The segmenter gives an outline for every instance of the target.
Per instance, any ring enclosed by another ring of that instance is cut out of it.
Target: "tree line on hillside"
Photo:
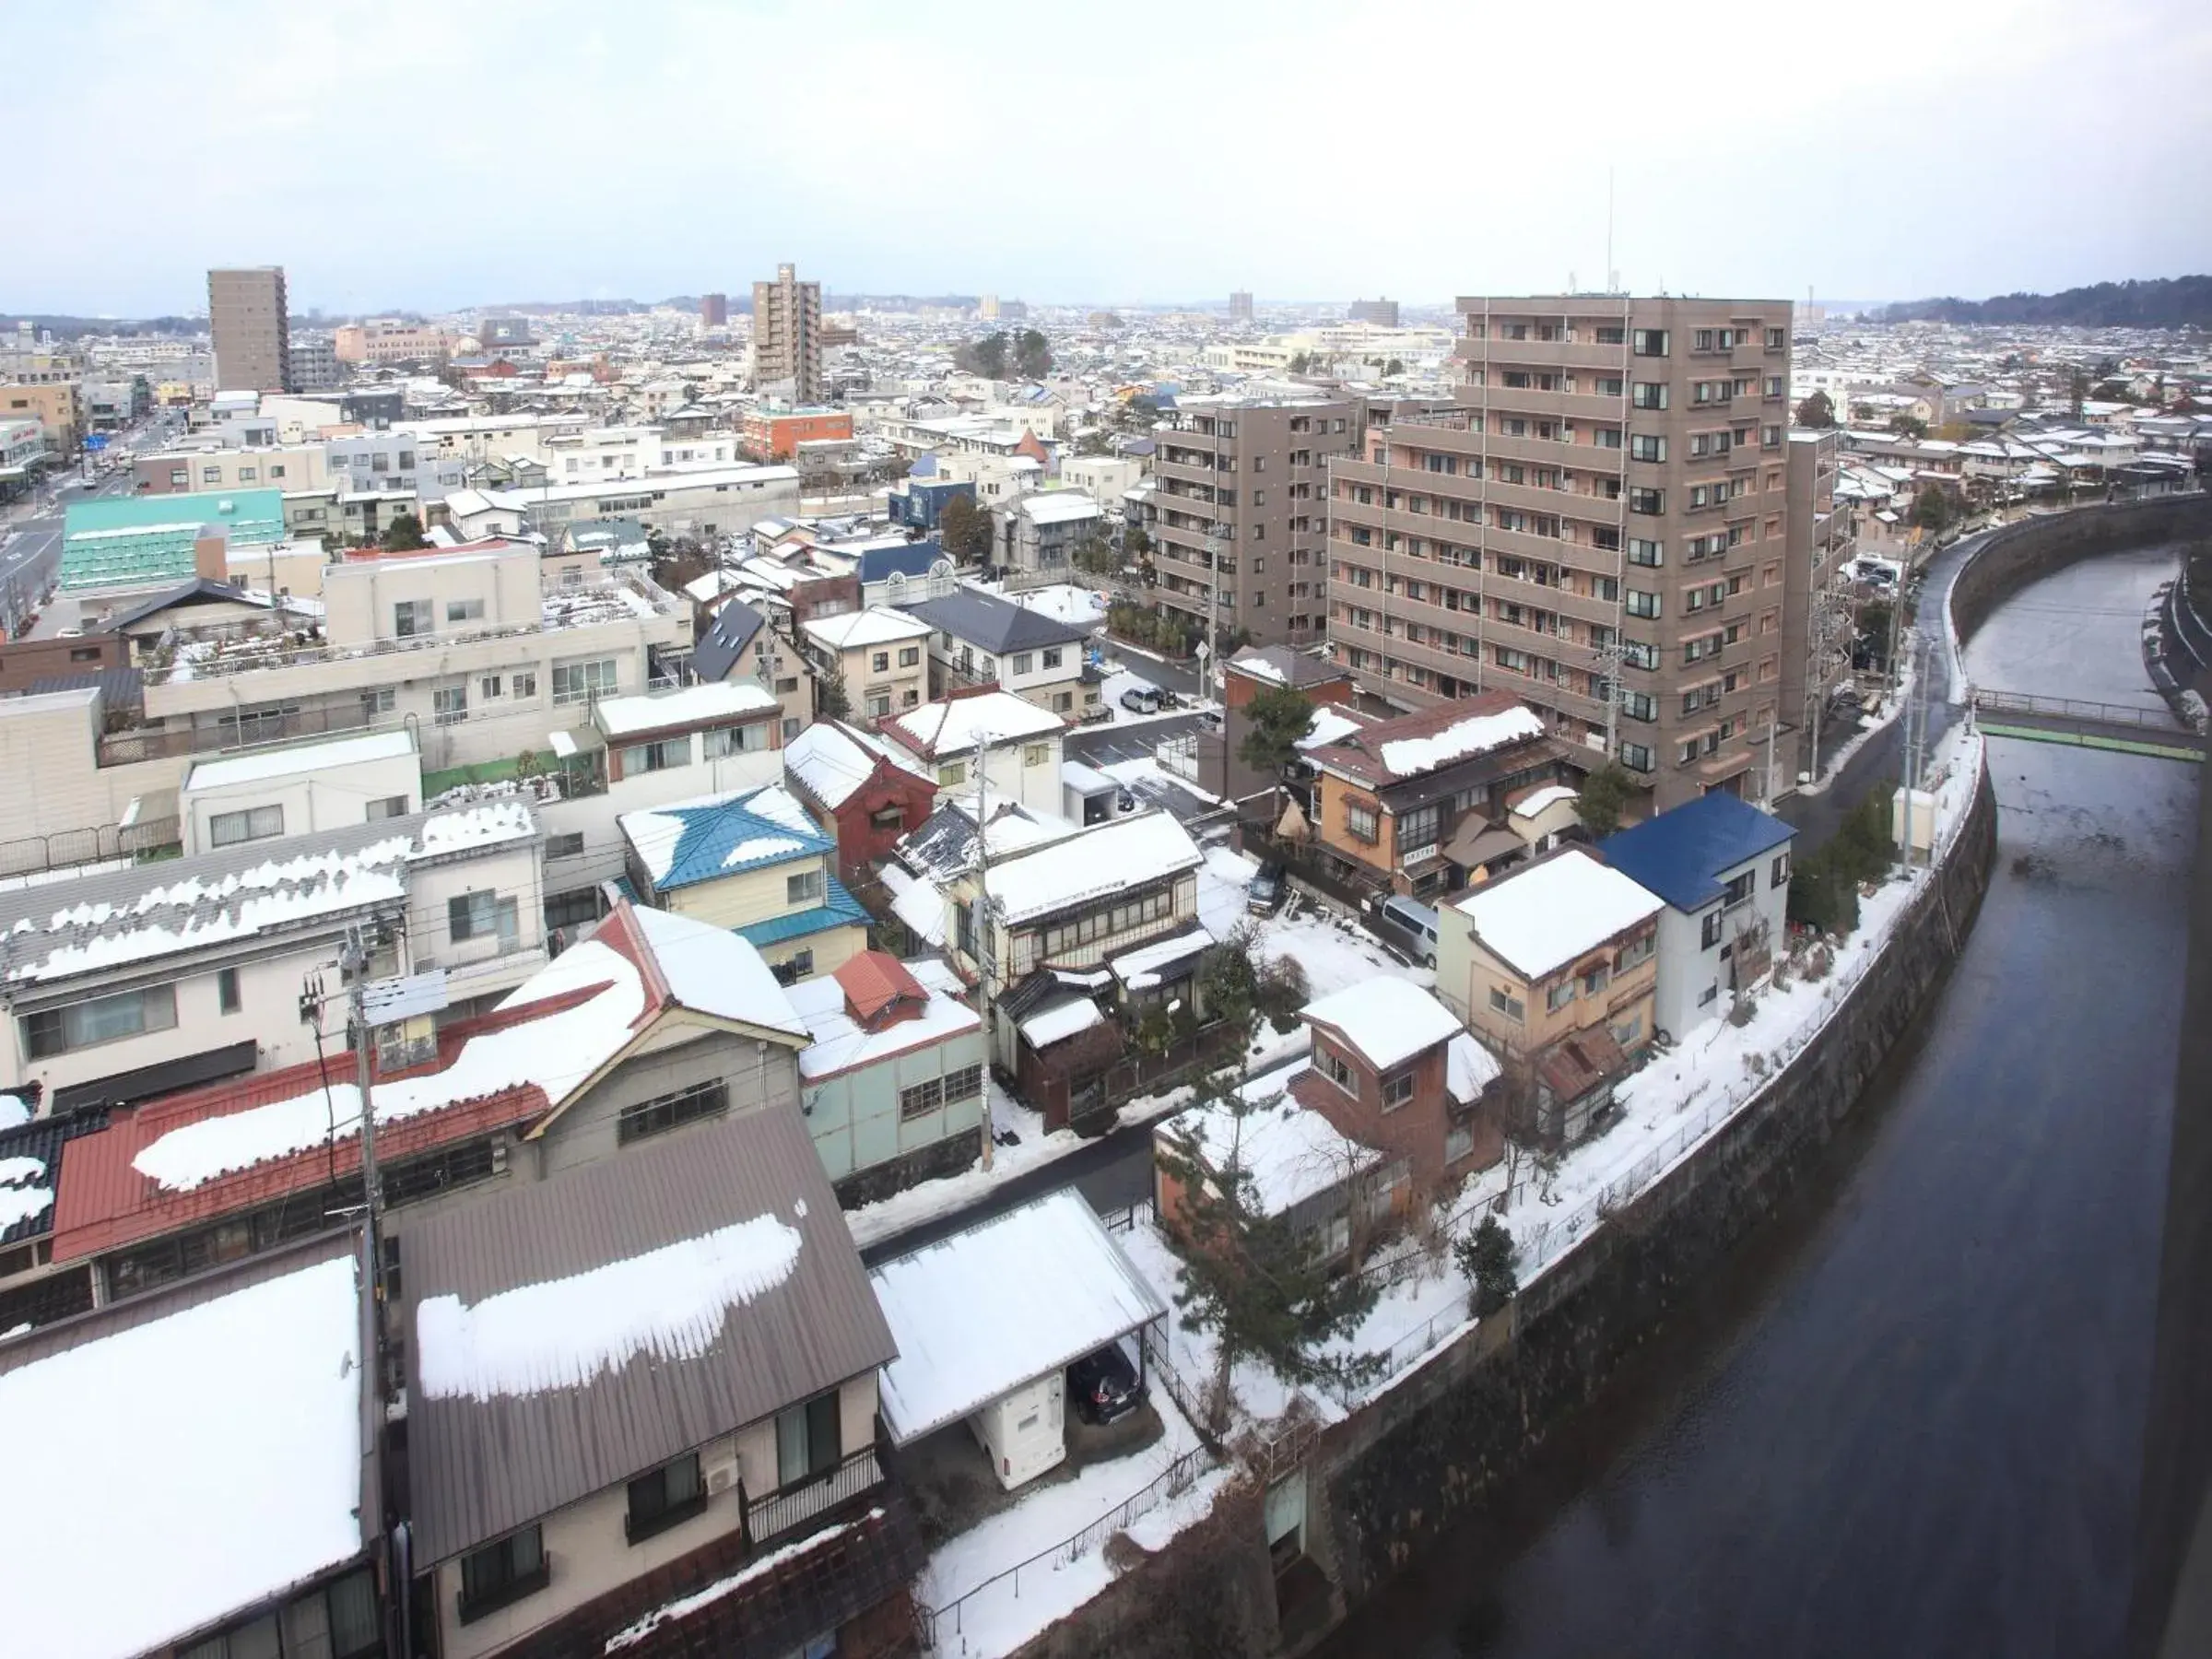
[[[2212,275],[2193,275],[2171,278],[2104,282],[2050,294],[2017,292],[1975,301],[1952,297],[1934,298],[1890,305],[1874,312],[1874,320],[1882,323],[1929,321],[1956,324],[2027,324],[2060,326],[2171,328],[2212,326]]]

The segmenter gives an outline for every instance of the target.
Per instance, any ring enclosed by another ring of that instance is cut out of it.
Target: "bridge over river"
[[[1987,735],[2096,748],[2175,760],[2202,762],[2206,749],[2206,736],[2183,724],[2168,711],[2144,706],[1976,688],[1971,699],[1981,727]]]

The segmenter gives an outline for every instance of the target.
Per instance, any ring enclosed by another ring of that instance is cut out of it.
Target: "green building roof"
[[[281,490],[267,488],[93,500],[73,503],[66,508],[60,582],[65,590],[180,581],[194,575],[194,542],[211,530],[225,534],[233,546],[266,545],[285,538]]]

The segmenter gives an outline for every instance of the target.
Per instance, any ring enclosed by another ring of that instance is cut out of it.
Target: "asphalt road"
[[[129,494],[134,481],[128,470],[110,475],[89,490],[76,483],[76,473],[40,490],[30,500],[15,504],[15,516],[0,518],[0,618],[6,621],[10,635],[18,612],[37,606],[58,578],[65,508],[74,501]],[[159,446],[174,434],[157,422],[135,429],[118,444],[135,453]]]
[[[1150,756],[1156,745],[1169,738],[1184,735],[1199,728],[1199,717],[1196,713],[1078,729],[1068,734],[1064,740],[1064,757],[1097,768]]]

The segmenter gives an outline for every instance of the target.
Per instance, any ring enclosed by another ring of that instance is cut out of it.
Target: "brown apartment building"
[[[790,382],[792,402],[810,405],[819,399],[822,321],[820,283],[797,280],[794,265],[779,265],[775,280],[753,283],[753,362],[756,385]]]
[[[1814,749],[1824,735],[1823,706],[1830,694],[1850,677],[1852,647],[1856,631],[1856,612],[1841,585],[1858,553],[1850,500],[1835,498],[1839,444],[1836,430],[1800,430],[1787,434],[1783,640],[1803,644],[1783,657],[1779,717],[1785,736],[1776,760],[1779,785],[1785,764],[1794,772],[1816,770]]]
[[[1169,423],[1156,430],[1156,483],[1149,527],[1159,581],[1154,596],[1161,606],[1204,623],[1209,617],[1209,591],[1218,577],[1218,625],[1226,634],[1244,629],[1254,644],[1305,644],[1324,638],[1328,623],[1326,580],[1327,466],[1331,459],[1356,453],[1363,406],[1352,397],[1293,392],[1277,395],[1239,394],[1183,399]]]
[[[1539,711],[1560,736],[1615,753],[1665,808],[1711,789],[1769,798],[1769,749],[1783,720],[1783,661],[1806,647],[1784,637],[1791,302],[1593,296],[1462,299],[1461,406],[1370,424],[1362,453],[1329,467],[1329,648],[1370,690],[1409,708],[1503,688]],[[1773,788],[1784,782],[1795,752],[1785,734],[1771,768]]]
[[[288,299],[285,274],[281,266],[211,269],[208,273],[209,316],[218,390],[290,391]]]

